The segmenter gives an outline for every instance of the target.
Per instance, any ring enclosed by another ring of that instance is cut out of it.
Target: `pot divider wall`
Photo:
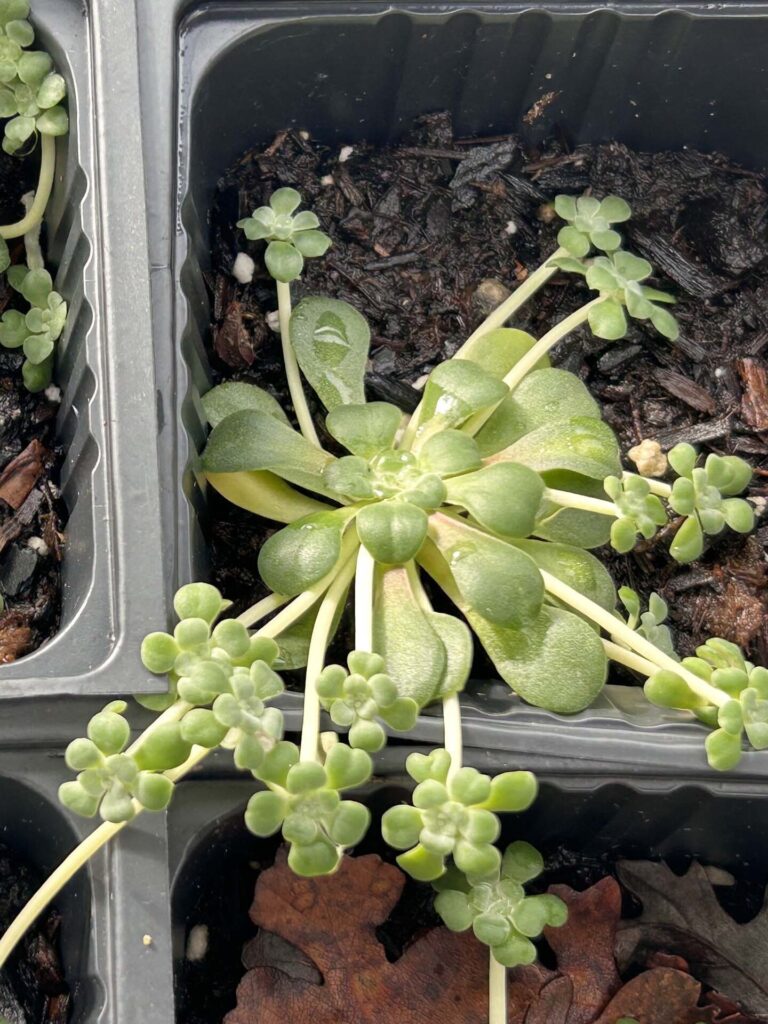
[[[67,450],[60,483],[68,511],[63,566],[62,624],[59,633],[36,652],[0,669],[0,699],[61,693],[118,693],[158,687],[141,668],[136,652],[142,636],[165,620],[156,453],[156,409],[151,331],[135,47],[136,25],[131,11],[99,0],[34,0],[32,17],[39,39],[67,80],[71,132],[58,142],[55,188],[46,218],[49,261],[58,271],[55,283],[69,304],[68,327],[60,343],[55,379],[62,391],[57,437]]]
[[[192,468],[206,436],[199,398],[211,384],[204,346],[210,324],[210,304],[203,276],[209,265],[208,213],[219,176],[245,149],[269,142],[285,126],[305,128],[320,140],[341,145],[365,138],[382,144],[394,139],[421,113],[449,108],[460,136],[519,130],[522,115],[544,91],[557,90],[557,97],[531,132],[544,138],[556,124],[578,143],[615,137],[641,149],[694,147],[719,150],[755,169],[768,163],[768,143],[748,126],[762,122],[768,112],[763,54],[768,41],[768,9],[755,4],[714,9],[690,3],[629,5],[596,11],[580,3],[551,3],[532,11],[519,4],[342,3],[165,3],[139,0],[142,101],[148,118],[145,138],[158,376],[173,383],[160,440],[163,475],[183,485],[163,492],[168,578],[183,582],[207,577],[208,563],[206,501]],[[470,683],[462,700],[468,743],[519,752],[549,749],[578,762],[601,761],[648,772],[706,772],[702,729],[680,714],[653,709],[634,689],[609,686],[591,709],[567,719],[521,704],[503,683],[481,680]],[[437,743],[441,730],[439,709],[421,716],[413,737]],[[737,772],[744,776],[768,774],[764,758],[748,753]],[[712,72],[732,59],[740,64],[739,80]],[[286,694],[283,706],[299,708],[300,694]],[[176,54],[177,91],[169,61]],[[172,309],[166,298],[172,290],[177,298]]]

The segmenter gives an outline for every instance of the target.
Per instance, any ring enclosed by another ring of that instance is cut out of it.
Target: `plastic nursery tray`
[[[47,217],[48,259],[58,269],[57,286],[70,305],[68,327],[60,344],[55,378],[62,390],[57,438],[67,451],[60,484],[68,512],[63,570],[63,606],[60,632],[38,651],[0,669],[0,699],[58,693],[116,693],[148,687],[136,655],[141,636],[165,621],[157,476],[155,391],[151,341],[149,285],[139,127],[138,81],[135,66],[135,20],[128,7],[99,0],[34,0],[32,18],[40,40],[68,81],[71,130],[59,143],[55,188]]]
[[[336,146],[365,138],[384,143],[395,139],[420,113],[451,109],[459,135],[525,130],[520,117],[545,91],[558,93],[532,132],[543,138],[557,126],[577,142],[616,138],[641,149],[694,147],[719,150],[755,169],[768,164],[768,135],[753,130],[768,117],[765,53],[768,46],[768,7],[757,4],[612,3],[609,10],[578,2],[529,5],[516,3],[241,2],[138,0],[142,101],[147,115],[145,139],[158,377],[172,382],[163,412],[162,477],[174,483],[164,494],[169,578],[181,582],[207,576],[206,501],[190,467],[206,438],[199,398],[211,384],[204,343],[211,314],[203,275],[209,265],[208,215],[219,177],[246,148],[269,142],[280,129],[293,124]],[[706,772],[702,728],[678,713],[659,713],[631,688],[609,687],[595,706],[570,720],[522,705],[502,683],[471,683],[462,702],[468,743],[517,751],[556,750],[561,757],[621,764],[631,771]],[[440,711],[421,716],[414,735],[420,740],[440,741]],[[767,759],[748,753],[738,772],[768,774]],[[715,70],[739,64],[739,79]],[[301,695],[285,695],[286,706],[296,707]]]
[[[278,840],[259,841],[245,830],[242,813],[255,783],[232,769],[230,756],[217,753],[180,784],[167,814],[142,814],[96,855],[53,901],[63,916],[60,939],[66,978],[72,993],[71,1024],[168,1024],[187,1021],[185,992],[221,990],[221,1004],[195,1021],[218,1024],[233,1004],[234,988],[241,975],[240,947],[252,934],[247,916],[255,879],[253,863],[269,863]],[[768,843],[768,790],[764,781],[725,781],[715,788],[684,776],[675,780],[639,778],[629,782],[609,766],[592,766],[578,774],[559,758],[515,757],[504,751],[484,751],[466,750],[465,762],[489,773],[524,766],[537,771],[541,784],[540,796],[530,812],[505,818],[503,841],[523,836],[550,855],[562,848],[580,853],[588,861],[603,857],[664,858],[680,871],[692,856],[730,871],[756,892],[768,882],[768,869],[753,853]],[[44,875],[99,823],[75,818],[60,807],[56,795],[58,785],[72,775],[63,763],[63,748],[100,706],[96,699],[83,699],[63,707],[55,701],[41,701],[30,716],[29,706],[8,705],[7,725],[0,736],[0,842],[18,851]],[[403,774],[404,758],[414,747],[402,745],[376,755],[376,779],[357,795],[370,804],[375,821],[359,852],[379,850],[378,818],[385,807],[407,798],[410,782]],[[226,949],[226,970],[216,974],[217,984],[205,986],[206,959],[190,964],[185,955],[190,930],[200,923],[208,926],[208,950]],[[299,713],[288,713],[287,729],[298,727]]]

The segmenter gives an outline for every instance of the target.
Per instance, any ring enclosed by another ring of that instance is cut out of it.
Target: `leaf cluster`
[[[544,864],[540,853],[526,841],[515,841],[507,847],[498,866],[489,874],[467,875],[452,867],[432,885],[439,891],[435,901],[435,909],[450,930],[465,931],[471,927],[476,938],[491,949],[495,959],[507,968],[533,963],[536,957],[536,948],[531,940],[539,936],[546,926],[561,927],[567,919],[567,906],[558,896],[548,894],[529,896],[525,894],[524,885],[542,873]]]
[[[51,380],[54,357],[55,342],[60,338],[67,321],[67,304],[59,293],[54,290],[51,275],[43,268],[29,269],[25,266],[17,265],[8,269],[8,280],[12,287],[21,294],[30,307],[26,315],[14,309],[6,311],[0,321],[0,343],[3,347],[12,349],[21,348],[25,357],[22,369],[24,383],[30,392],[37,392],[47,387]]]
[[[237,226],[241,228],[249,240],[263,240],[268,242],[264,257],[267,268],[272,277],[279,282],[287,283],[301,276],[305,258],[322,256],[331,244],[330,238],[319,230],[319,221],[316,215],[310,211],[295,212],[301,204],[301,195],[293,188],[280,188],[271,195],[268,205],[257,208],[250,217],[238,221]]]

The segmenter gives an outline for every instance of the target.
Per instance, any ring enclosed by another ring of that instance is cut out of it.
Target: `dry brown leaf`
[[[33,439],[26,448],[9,462],[0,475],[0,498],[12,508],[17,511],[27,498],[43,470],[43,460],[46,450],[38,439]]]
[[[610,1002],[594,1024],[615,1024],[622,1016],[634,1019],[640,1024],[697,1024],[712,1018],[697,1004],[702,987],[690,975],[670,968],[661,967],[652,969],[629,981]]]

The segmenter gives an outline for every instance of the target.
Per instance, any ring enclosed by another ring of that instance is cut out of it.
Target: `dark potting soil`
[[[34,650],[56,633],[59,623],[61,599],[61,559],[65,510],[57,486],[63,454],[54,442],[59,390],[55,388],[32,396],[23,385],[21,368],[24,358],[19,350],[0,348],[0,594],[5,604],[0,616],[0,664],[11,662]],[[0,215],[7,224],[19,218],[19,197],[36,186],[37,156],[22,160],[0,153]],[[0,313],[23,306],[3,275],[0,281]],[[14,264],[26,261],[22,239],[9,243]]]
[[[69,1017],[70,995],[63,973],[58,950],[58,936],[60,919],[55,909],[49,908],[27,933],[0,976],[0,1019],[10,1024],[66,1024]],[[36,890],[41,880],[25,862],[4,845],[0,844],[0,928],[4,931]]]
[[[303,132],[284,131],[267,147],[250,151],[222,178],[212,213],[212,270],[208,280],[214,300],[210,355],[215,379],[247,379],[270,389],[288,407],[278,336],[266,318],[276,307],[273,283],[261,268],[261,243],[248,243],[234,224],[285,184],[297,187],[334,241],[326,258],[309,260],[295,297],[310,293],[345,299],[366,315],[373,331],[368,396],[415,405],[413,386],[440,361],[451,356],[489,311],[488,292],[500,299],[555,250],[558,226],[549,204],[557,193],[619,194],[631,203],[634,215],[624,231],[626,247],[648,258],[657,270],[655,284],[676,294],[681,337],[672,344],[634,320],[625,340],[608,344],[582,330],[554,349],[553,362],[579,374],[598,400],[624,451],[646,437],[658,440],[665,449],[685,439],[706,452],[737,454],[751,461],[756,471],[749,493],[759,514],[765,510],[768,475],[768,178],[733,165],[725,156],[694,152],[638,153],[617,142],[571,148],[557,139],[532,148],[516,135],[492,139],[455,139],[448,114],[421,118],[394,148],[360,144],[342,150],[322,145]],[[692,566],[678,566],[667,553],[672,525],[625,557],[606,549],[599,552],[619,584],[629,584],[646,597],[655,589],[668,601],[679,652],[686,654],[714,634],[740,643],[760,664],[768,661],[767,527],[758,522],[757,533],[747,538],[727,532],[709,542],[703,558]],[[211,543],[214,580],[240,610],[263,594],[256,567],[258,550],[273,526],[211,495]],[[520,312],[513,324],[538,336],[586,300],[581,278],[559,275]],[[254,255],[258,270],[252,284],[240,286],[231,275],[233,260],[242,249]],[[493,672],[479,660],[478,676]]]

